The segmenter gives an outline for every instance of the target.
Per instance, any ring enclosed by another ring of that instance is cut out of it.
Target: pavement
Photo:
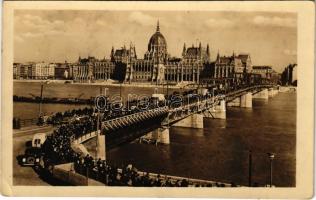
[[[13,185],[26,185],[39,186],[43,186],[52,185],[40,178],[38,174],[30,167],[23,167],[19,165],[16,156],[24,154],[25,148],[25,143],[28,141],[32,140],[33,135],[37,133],[50,133],[55,129],[51,126],[45,126],[41,127],[35,126],[31,126],[33,127],[28,127],[18,130],[14,130],[13,133]]]

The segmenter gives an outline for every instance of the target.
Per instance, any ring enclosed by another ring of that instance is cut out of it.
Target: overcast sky
[[[211,50],[211,57],[213,61],[218,51],[223,55],[231,55],[233,51],[237,53],[250,53],[254,65],[272,65],[279,73],[287,64],[296,62],[297,46],[297,14],[289,13],[233,12],[198,12],[187,11],[180,12],[166,11],[145,12],[141,11],[53,11],[17,10],[14,16],[14,62],[40,61],[53,62],[75,61],[79,57],[94,56],[98,58],[109,58],[112,45],[117,49],[124,45],[128,46],[131,42],[135,44],[138,57],[142,58],[147,48],[148,40],[155,31],[158,18],[161,32],[167,40],[168,52],[173,56],[181,56],[184,41],[188,47],[201,41],[203,47],[209,42]]]

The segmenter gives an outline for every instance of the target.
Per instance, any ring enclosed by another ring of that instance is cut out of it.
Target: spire
[[[219,49],[217,55],[217,60],[219,60],[220,56],[219,51]]]
[[[186,52],[186,44],[184,43],[183,49],[182,56],[185,56]]]
[[[210,55],[209,48],[209,44],[207,44],[206,52],[209,57]]]
[[[135,57],[136,60],[137,58],[137,57],[135,45],[133,45],[133,50]]]
[[[159,21],[158,19],[157,23],[157,27],[156,32],[160,32]]]
[[[114,61],[114,47],[112,45],[111,56],[110,54],[111,60],[112,61]]]
[[[235,52],[233,51],[232,57],[235,58]]]
[[[201,49],[201,42],[199,42],[199,49]]]

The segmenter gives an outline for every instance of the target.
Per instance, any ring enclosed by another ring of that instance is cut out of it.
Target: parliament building
[[[102,81],[111,79],[126,83],[141,82],[155,84],[175,84],[183,82],[193,83],[210,82],[222,82],[224,83],[243,82],[252,69],[251,59],[249,55],[233,55],[228,57],[217,55],[216,61],[212,62],[210,58],[210,49],[209,44],[203,47],[201,43],[197,46],[193,45],[189,47],[184,44],[181,58],[171,57],[168,51],[168,47],[167,42],[160,30],[159,21],[157,24],[156,31],[149,40],[148,47],[143,59],[138,59],[135,46],[131,44],[127,47],[125,46],[119,49],[112,47],[110,59],[97,59],[93,57],[83,58],[79,57],[78,62],[72,66],[71,73],[74,81],[83,82],[91,82]]]

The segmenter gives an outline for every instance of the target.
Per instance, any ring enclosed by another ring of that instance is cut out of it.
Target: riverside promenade
[[[65,163],[67,164],[56,165],[52,171],[53,177],[62,180],[63,182],[67,182],[72,185],[81,186],[109,186],[108,175],[103,177],[101,175],[98,171],[97,166],[90,171],[85,173],[84,175],[76,172],[74,165],[74,163]],[[158,180],[161,185],[156,186],[175,187],[243,187],[232,183],[226,183],[208,180],[190,178],[161,174],[144,172],[135,170],[135,174],[136,172],[138,177],[145,177],[148,179],[150,186],[155,186],[150,184],[156,184]],[[123,169],[118,168],[115,175],[120,180],[125,173]],[[125,183],[127,185],[124,185],[124,182],[120,183],[122,187],[123,186],[138,186],[130,180]],[[129,167],[132,169],[131,165],[127,167]]]

